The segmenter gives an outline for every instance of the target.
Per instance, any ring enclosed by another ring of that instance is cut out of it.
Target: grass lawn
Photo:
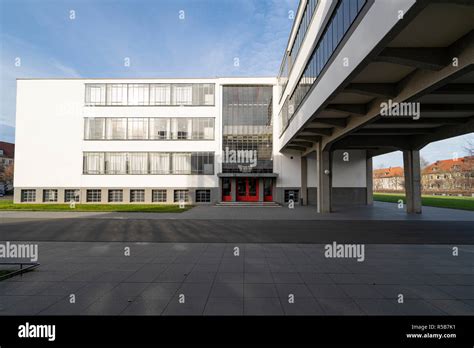
[[[424,195],[422,198],[422,205],[435,207],[468,210],[474,211],[474,197],[443,196],[439,196]],[[404,203],[406,203],[405,194],[378,193],[373,193],[374,200],[378,201],[387,202],[397,203],[399,199],[402,199]]]
[[[177,205],[149,204],[76,204],[74,209],[70,208],[69,204],[14,204],[12,200],[0,200],[0,210],[13,210],[36,211],[77,211],[100,212],[142,212],[165,213],[180,213],[192,208],[192,205],[186,205],[185,208],[181,208]]]

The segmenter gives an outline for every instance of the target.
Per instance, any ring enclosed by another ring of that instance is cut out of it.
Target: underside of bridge
[[[368,168],[371,172],[371,157],[398,150],[403,151],[408,212],[421,213],[421,200],[419,150],[431,142],[474,132],[474,1],[418,1],[397,24],[335,91],[288,143],[284,149],[299,151],[304,156],[316,150],[319,164],[318,211],[331,212],[331,152],[337,149],[363,149],[367,151]]]

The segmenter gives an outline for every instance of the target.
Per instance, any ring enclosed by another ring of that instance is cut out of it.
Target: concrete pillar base
[[[419,150],[404,150],[403,153],[405,185],[406,201],[407,213],[416,213],[418,214],[422,212],[421,195],[421,178],[420,159]]]
[[[308,194],[307,185],[307,158],[305,157],[301,157],[301,190],[300,188],[301,196],[301,203],[302,205],[306,205],[308,204],[308,200],[307,198]]]
[[[331,213],[331,198],[332,178],[331,151],[323,151],[320,144],[318,144],[317,156],[318,174],[318,178],[319,182],[317,194],[318,199],[317,206],[317,211],[320,213]]]

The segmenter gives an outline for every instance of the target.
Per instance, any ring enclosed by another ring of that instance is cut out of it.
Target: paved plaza
[[[452,256],[452,245],[366,245],[364,262],[358,262],[354,259],[332,259],[324,257],[324,244],[232,244],[210,243],[137,243],[39,242],[39,267],[34,271],[0,282],[0,315],[455,315],[474,315],[474,246],[459,246],[459,256]],[[130,247],[130,256],[123,255],[126,247]],[[398,302],[399,294],[403,295],[403,303]],[[72,293],[75,297],[75,303],[70,303]],[[236,246],[240,255],[235,256]]]
[[[162,242],[185,243],[308,243],[312,244],[329,243],[335,240],[342,243],[391,244],[474,244],[474,212],[446,209],[424,207],[424,214],[407,214],[395,204],[385,203],[377,203],[372,207],[340,208],[331,214],[318,214],[313,206],[298,207],[291,209],[286,207],[272,208],[234,208],[210,206],[199,206],[180,214],[138,213],[92,213],[70,212],[0,212],[0,240],[95,242]]]
[[[235,208],[200,206],[180,214],[47,212],[0,212],[0,242],[38,243],[40,266],[33,271],[0,282],[0,315],[417,315],[474,315],[474,212],[424,207],[423,215],[408,215],[394,204],[376,202],[373,207],[338,208],[334,214],[316,214],[314,207],[278,208]],[[325,258],[324,247],[334,241],[341,243],[359,243],[365,245],[365,261],[359,262],[353,258]],[[458,247],[459,256],[453,256],[453,247]],[[128,247],[131,255],[124,255]]]

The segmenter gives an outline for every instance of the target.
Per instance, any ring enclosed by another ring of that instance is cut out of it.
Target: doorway
[[[258,201],[258,178],[251,177],[249,178],[242,178],[238,177],[236,181],[237,181],[237,190],[236,195],[237,201]]]

